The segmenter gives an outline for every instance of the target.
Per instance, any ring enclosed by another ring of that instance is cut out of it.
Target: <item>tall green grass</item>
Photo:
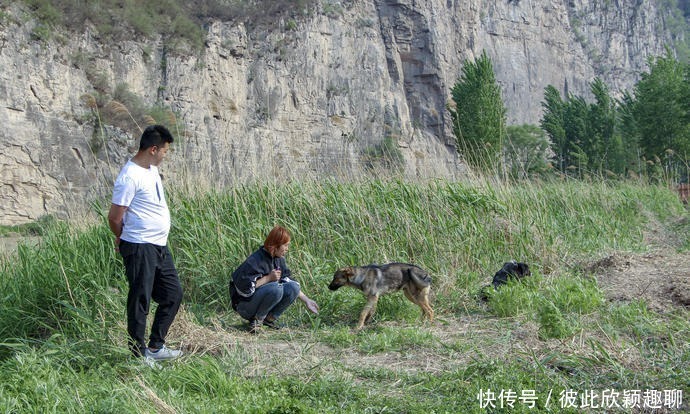
[[[642,252],[647,248],[642,235],[650,226],[664,230],[688,215],[670,189],[626,183],[586,183],[575,181],[512,184],[433,181],[422,183],[378,180],[347,183],[327,180],[248,184],[221,191],[168,192],[173,222],[170,244],[185,290],[185,305],[202,325],[233,318],[226,287],[231,273],[261,242],[274,224],[286,225],[294,235],[287,261],[306,293],[320,304],[321,314],[314,316],[298,305],[284,315],[294,332],[272,337],[302,346],[306,356],[311,346],[329,347],[334,359],[283,376],[255,374],[248,354],[239,349],[216,356],[195,357],[154,370],[138,364],[127,355],[124,307],[127,289],[121,265],[104,218],[90,227],[75,229],[67,223],[52,223],[37,247],[24,245],[0,264],[0,412],[482,412],[476,398],[480,389],[555,389],[690,388],[689,380],[678,373],[690,370],[687,312],[665,316],[648,311],[643,305],[613,306],[606,303],[595,281],[581,272],[584,265],[615,251]],[[383,296],[370,327],[356,336],[350,331],[364,303],[361,294],[349,288],[330,293],[326,287],[337,267],[392,261],[413,262],[429,270],[433,278],[433,303],[441,328],[453,320],[469,320],[486,327],[487,334],[472,332],[442,338],[420,323],[420,310],[400,296]],[[391,353],[415,355],[423,349],[447,367],[443,372],[357,367],[346,364],[349,354],[372,357]],[[504,262],[514,258],[531,264],[533,277],[490,294],[487,305],[477,300],[477,294]],[[637,373],[610,349],[614,340],[624,342],[649,359]],[[545,344],[562,344],[545,353],[501,352],[525,335]],[[565,352],[569,342],[581,344],[575,352]],[[688,232],[683,233],[681,243],[687,246]]]
[[[357,183],[318,182],[292,182],[280,185],[270,184],[238,187],[223,193],[207,193],[190,196],[176,195],[172,201],[174,227],[171,238],[178,260],[190,272],[188,280],[196,281],[190,292],[198,300],[207,303],[223,302],[225,294],[215,287],[228,279],[228,272],[262,242],[267,231],[275,224],[286,225],[294,233],[289,262],[301,272],[305,282],[322,285],[333,271],[344,265],[396,261],[415,262],[429,269],[441,287],[456,287],[456,278],[466,279],[468,274],[485,277],[504,261],[513,258],[525,260],[550,271],[584,258],[604,255],[606,250],[641,250],[643,224],[649,220],[641,208],[642,197],[657,202],[656,188],[648,187],[634,195],[630,194],[636,187],[626,185],[588,184],[576,182],[537,185],[528,183],[518,186],[476,186],[438,181],[422,184],[377,181]],[[653,215],[667,214],[669,204],[679,214],[679,205],[667,191],[665,206],[654,206]],[[466,286],[473,280],[461,280]]]

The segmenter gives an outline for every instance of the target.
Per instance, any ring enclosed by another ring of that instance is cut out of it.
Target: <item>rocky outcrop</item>
[[[360,0],[329,3],[337,12],[316,13],[293,26],[282,24],[270,32],[219,21],[210,24],[204,53],[168,54],[160,41],[131,41],[102,45],[93,32],[57,36],[48,42],[31,39],[32,22],[19,6],[2,6],[0,25],[0,169],[0,224],[13,224],[33,220],[45,214],[73,216],[93,198],[108,196],[115,173],[137,145],[138,137],[117,130],[95,131],[94,114],[82,98],[123,83],[150,105],[157,103],[174,111],[184,128],[177,132],[176,148],[162,168],[170,185],[221,186],[252,179],[331,176],[352,177],[380,167],[390,169],[389,156],[406,177],[456,177],[464,174],[463,166],[456,152],[446,105],[463,63],[487,50],[501,86],[510,124],[539,122],[544,88],[551,83],[563,92],[587,96],[590,82],[598,75],[615,90],[632,88],[648,57],[661,54],[667,41],[661,12],[648,0],[584,1],[579,2],[514,0],[487,2],[475,0]]]

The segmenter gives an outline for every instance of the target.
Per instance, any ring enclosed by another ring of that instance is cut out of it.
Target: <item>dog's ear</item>
[[[350,266],[341,269],[343,273],[343,274],[348,281],[355,275],[355,273],[354,269]]]
[[[345,278],[343,279],[349,280],[350,278],[354,273],[351,267],[341,267],[343,268],[339,268],[335,273],[335,276],[338,277]]]

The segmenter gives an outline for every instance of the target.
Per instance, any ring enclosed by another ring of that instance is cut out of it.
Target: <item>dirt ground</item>
[[[589,270],[595,272],[599,285],[605,293],[607,298],[612,301],[630,301],[642,298],[647,304],[649,309],[662,313],[672,311],[674,307],[684,307],[690,310],[690,253],[677,253],[666,250],[640,255],[629,255],[617,254],[606,257],[590,265]]]
[[[685,239],[685,235],[662,230],[662,226],[656,223],[655,219],[649,217],[650,226],[644,237],[645,244],[649,247],[649,254],[614,254],[585,265],[585,269],[595,274],[599,285],[610,301],[629,301],[637,299],[644,299],[650,309],[662,313],[671,311],[675,306],[690,309],[690,252],[678,253],[679,248]],[[688,218],[680,218],[677,228],[686,228]]]

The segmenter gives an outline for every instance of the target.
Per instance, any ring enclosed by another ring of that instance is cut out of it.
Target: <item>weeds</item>
[[[181,340],[192,355],[152,370],[127,356],[124,312],[126,289],[122,268],[103,215],[96,225],[79,230],[59,221],[44,230],[38,247],[22,246],[0,264],[0,411],[119,412],[484,412],[478,398],[489,390],[534,390],[538,398],[533,409],[519,404],[506,412],[550,412],[557,406],[557,396],[565,390],[644,389],[689,390],[686,374],[690,368],[687,310],[672,314],[655,314],[642,302],[608,304],[594,279],[582,273],[580,264],[617,250],[644,251],[643,231],[651,219],[674,224],[685,212],[669,190],[621,183],[615,185],[579,182],[506,184],[485,182],[467,183],[436,181],[423,184],[384,180],[349,183],[326,180],[317,182],[256,183],[220,191],[168,191],[173,220],[170,245],[185,288],[185,309],[174,325],[189,330]],[[305,292],[319,303],[322,311],[315,317],[298,304],[282,316],[289,329],[250,338],[228,307],[227,286],[231,271],[263,241],[266,231],[276,224],[284,224],[294,233],[288,263]],[[438,321],[432,325],[421,322],[418,308],[398,293],[382,297],[373,321],[360,333],[351,332],[366,299],[357,290],[327,290],[333,272],[342,265],[411,261],[431,271],[433,302]],[[532,276],[490,291],[488,305],[476,300],[476,294],[505,260],[516,258],[531,264]]]
[[[46,234],[49,230],[58,221],[55,217],[51,215],[42,216],[38,221],[19,225],[7,226],[0,226],[0,236],[6,236],[15,234],[21,236],[40,236]]]

